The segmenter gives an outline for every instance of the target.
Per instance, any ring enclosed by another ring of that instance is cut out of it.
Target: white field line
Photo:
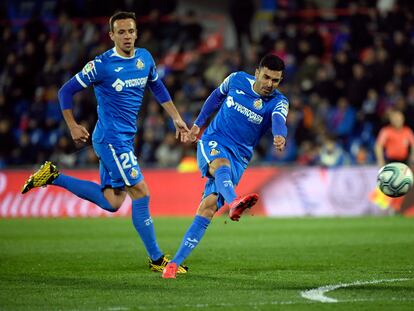
[[[337,303],[338,301],[337,299],[331,298],[324,295],[329,292],[340,288],[344,288],[354,286],[374,284],[383,283],[387,283],[398,282],[410,280],[413,278],[397,278],[395,279],[383,279],[368,281],[357,281],[350,283],[343,283],[339,284],[322,286],[317,288],[299,292],[303,298],[315,301],[326,303]]]
[[[343,303],[365,302],[372,301],[381,301],[381,298],[362,298],[338,300],[324,296],[325,293],[340,288],[344,288],[354,286],[373,284],[399,282],[411,280],[414,278],[397,278],[395,279],[384,279],[368,281],[358,281],[350,283],[346,283],[340,284],[323,286],[318,288],[300,292],[302,297],[308,300],[280,301],[257,302],[237,303],[209,303],[170,305],[166,305],[162,306],[163,309],[178,309],[182,308],[203,309],[214,307],[243,307],[248,306],[255,308],[266,305],[282,305],[307,304],[321,302],[336,303],[334,302]],[[153,310],[161,308],[157,305],[149,306],[142,305],[144,306],[134,306],[133,309],[144,310]],[[106,311],[126,311],[131,309],[128,307],[107,307]],[[395,297],[391,297],[386,300],[397,301],[414,301],[414,298]]]
[[[215,303],[207,304],[209,303],[203,304],[202,303],[196,304],[190,304],[174,305],[162,306],[163,309],[177,309],[184,308],[199,309],[215,307],[243,307],[247,306],[255,308],[260,306],[267,305],[290,305],[299,303],[303,305],[303,302],[297,301],[271,301],[269,302],[259,302],[243,303],[239,304],[235,303]],[[137,306],[136,308],[139,310],[149,310],[156,309],[160,308],[160,306]],[[309,303],[308,301],[304,304]]]
[[[133,310],[158,310],[161,308],[163,309],[182,310],[182,308],[190,308],[191,310],[202,309],[215,308],[220,307],[227,308],[246,307],[250,307],[254,309],[261,308],[262,306],[279,305],[302,305],[313,304],[317,303],[316,301],[304,300],[298,300],[294,301],[276,301],[262,302],[234,303],[221,303],[201,304],[203,303],[195,304],[166,305],[161,306],[157,305],[149,306],[134,306]],[[364,302],[387,301],[391,300],[396,302],[409,301],[414,301],[414,298],[390,297],[392,298],[381,299],[369,298],[340,300],[338,303],[347,303]],[[121,310],[128,310],[128,308],[125,308]]]

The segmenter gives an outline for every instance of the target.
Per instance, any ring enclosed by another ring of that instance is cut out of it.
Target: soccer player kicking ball
[[[201,240],[214,215],[226,202],[230,206],[229,217],[234,221],[239,221],[243,211],[253,206],[258,200],[258,194],[250,194],[237,198],[234,188],[238,183],[242,175],[253,155],[253,150],[267,130],[271,127],[274,138],[273,143],[278,150],[283,150],[285,146],[287,133],[286,120],[289,105],[287,98],[276,89],[282,79],[282,73],[284,69],[284,63],[279,57],[269,54],[262,58],[254,77],[244,72],[237,72],[230,74],[218,88],[214,90],[205,103],[189,134],[188,140],[195,141],[198,134],[212,113],[218,110],[217,114],[198,142],[197,149],[197,159],[199,168],[203,176],[208,176],[202,200],[193,222],[186,233],[180,247],[175,256],[163,271],[162,278],[175,278],[179,267]]]
[[[33,188],[51,185],[62,187],[81,198],[91,201],[107,211],[116,212],[121,206],[127,194],[132,198],[132,216],[133,224],[144,244],[149,257],[150,270],[162,272],[168,261],[157,244],[154,227],[149,211],[149,191],[134,153],[134,137],[137,130],[136,121],[142,102],[146,85],[148,85],[157,100],[172,118],[176,129],[176,138],[184,139],[183,134],[188,134],[189,130],[176,109],[166,88],[158,76],[153,58],[146,49],[134,47],[137,35],[135,14],[130,12],[118,12],[109,19],[110,29],[109,35],[115,46],[86,64],[82,71],[78,73],[59,90],[59,99],[64,118],[70,130],[71,136],[76,143],[83,143],[88,140],[89,134],[86,128],[77,123],[73,115],[72,97],[77,92],[93,84],[97,103],[98,120],[92,136],[93,147],[99,159],[101,185],[88,181],[78,179],[59,173],[54,163],[47,162],[26,181],[21,193],[25,193]],[[179,273],[186,273],[186,267],[179,266]]]

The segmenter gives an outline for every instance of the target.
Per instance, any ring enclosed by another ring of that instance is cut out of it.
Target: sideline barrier
[[[2,170],[0,174],[0,218],[29,217],[114,217],[131,215],[131,201],[128,197],[117,213],[110,213],[103,210],[91,202],[81,199],[61,188],[52,186],[32,190],[23,196],[20,192],[24,182],[32,172],[28,170]],[[150,191],[150,207],[152,216],[193,216],[201,199],[205,181],[198,172],[192,173],[179,173],[175,170],[142,170]],[[276,168],[254,168],[247,171],[242,182],[237,189],[241,193],[259,191],[264,184],[273,177],[276,172]],[[62,172],[74,177],[99,182],[99,170],[62,170]],[[258,203],[255,213],[264,214],[262,206]]]
[[[248,168],[237,190],[238,195],[257,191],[262,197],[250,213],[256,215],[266,215],[274,217],[303,216],[337,216],[380,215],[389,214],[398,209],[408,215],[414,213],[414,195],[412,191],[402,199],[390,199],[375,189],[377,168],[373,166],[331,168],[330,169],[315,167],[290,167],[284,168],[266,167]],[[25,179],[33,172],[28,170],[2,170],[0,174],[0,218],[31,217],[120,217],[130,215],[131,202],[129,197],[117,213],[106,212],[90,202],[81,199],[61,188],[52,186],[33,190],[24,195],[19,194]],[[198,206],[206,180],[201,178],[199,173],[180,173],[175,170],[142,170],[149,186],[151,197],[150,209],[153,216],[193,216]],[[93,181],[99,181],[98,170],[63,170],[63,172],[72,176]],[[225,207],[222,212],[226,212]]]

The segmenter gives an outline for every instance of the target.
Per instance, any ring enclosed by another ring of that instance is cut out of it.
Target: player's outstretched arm
[[[168,101],[168,102],[163,103],[162,106],[167,112],[172,119],[176,130],[176,139],[180,139],[181,142],[187,142],[189,130],[186,124],[182,119],[180,115],[172,101]]]
[[[272,133],[274,137],[273,142],[273,144],[278,151],[283,151],[286,145],[287,129],[285,121],[286,119],[287,113],[283,114],[278,111],[277,111],[272,114]]]
[[[220,108],[226,95],[224,95],[220,92],[219,88],[216,88],[210,95],[206,100],[197,118],[194,123],[199,129],[205,125],[210,116]]]
[[[74,77],[64,84],[61,88],[58,93],[58,97],[63,116],[66,123],[70,131],[73,140],[77,143],[81,143],[87,141],[89,137],[89,133],[86,128],[81,125],[77,123],[73,115],[72,105],[72,101],[73,95],[83,89],[83,87]]]
[[[188,138],[189,129],[185,123],[182,119],[173,102],[168,91],[165,86],[160,79],[158,79],[149,82],[148,85],[151,91],[156,99],[167,112],[172,119],[176,130],[176,139],[180,139],[181,142],[187,142]]]
[[[67,124],[71,134],[72,138],[73,139],[75,143],[86,143],[90,135],[86,128],[83,126],[77,123],[73,115],[72,109],[66,109],[62,111],[62,113],[66,123]]]

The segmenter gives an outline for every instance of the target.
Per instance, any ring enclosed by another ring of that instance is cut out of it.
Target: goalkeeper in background
[[[176,131],[176,139],[189,132],[171,99],[168,91],[158,76],[153,58],[146,49],[133,47],[137,37],[135,13],[129,12],[118,12],[109,19],[110,29],[109,35],[115,46],[86,64],[82,71],[78,73],[59,90],[59,99],[63,115],[75,143],[86,143],[89,138],[89,131],[84,127],[77,123],[73,115],[72,98],[74,94],[93,84],[97,103],[98,120],[92,136],[93,147],[99,159],[101,184],[78,179],[59,173],[54,163],[47,162],[26,181],[21,193],[25,193],[33,188],[51,185],[62,187],[82,198],[90,201],[110,212],[116,212],[121,206],[128,193],[132,200],[132,216],[133,224],[143,242],[149,257],[149,268],[160,273],[168,261],[157,244],[154,227],[149,211],[149,191],[134,153],[134,138],[137,131],[136,121],[142,102],[146,85],[148,85],[157,100],[173,120]],[[179,273],[186,273],[186,267],[179,266]]]
[[[201,240],[214,215],[226,203],[230,205],[229,217],[234,221],[238,221],[245,210],[252,207],[258,201],[258,195],[253,193],[237,198],[234,187],[238,184],[253,155],[253,149],[270,127],[274,136],[273,143],[275,148],[281,151],[285,148],[287,132],[286,121],[289,106],[287,98],[276,89],[281,81],[285,63],[278,57],[270,54],[262,58],[254,77],[244,72],[236,72],[229,75],[218,88],[213,91],[204,104],[199,115],[190,131],[188,139],[194,142],[201,129],[213,113],[218,111],[217,115],[209,125],[197,144],[197,159],[199,168],[203,176],[208,178],[202,199],[193,222],[186,233],[175,256],[163,271],[162,278],[175,278],[179,267]]]

